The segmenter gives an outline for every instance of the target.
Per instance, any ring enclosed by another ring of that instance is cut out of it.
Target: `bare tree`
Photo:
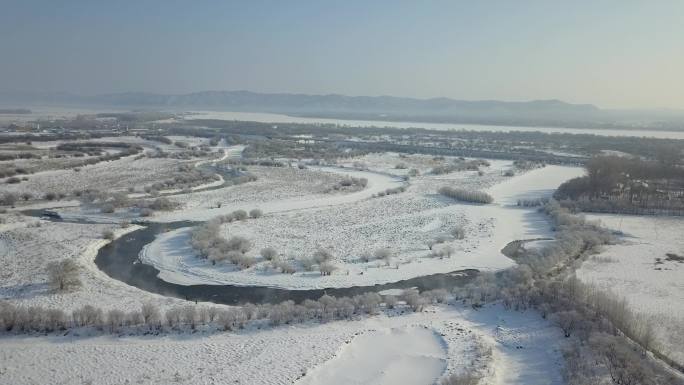
[[[81,308],[73,310],[72,315],[72,319],[75,325],[81,327],[86,326],[90,326],[101,327],[104,321],[104,314],[102,310],[91,305],[86,305]]]
[[[114,232],[110,229],[109,229],[102,231],[102,237],[107,240],[114,240],[115,236]]]
[[[420,295],[418,291],[414,289],[406,289],[402,294],[402,296],[407,305],[414,311],[417,312],[422,311],[426,304],[426,300],[422,297]]]
[[[244,253],[250,250],[252,245],[250,241],[244,237],[238,236],[234,236],[229,239],[227,244],[230,249]]]
[[[117,331],[123,325],[125,318],[125,313],[118,309],[112,309],[107,312],[107,324],[109,327],[111,332]]]
[[[453,245],[449,244],[448,244],[441,248],[441,252],[449,258],[450,258],[452,254],[456,251]]]
[[[451,234],[454,238],[455,239],[460,240],[465,238],[465,229],[461,226],[456,226],[456,227],[452,229]]]
[[[576,329],[581,321],[581,316],[578,312],[574,310],[568,311],[561,311],[551,315],[551,320],[558,326],[563,330],[565,337],[570,337]]]
[[[141,313],[143,318],[143,322],[147,325],[152,326],[160,326],[161,322],[161,313],[159,309],[156,305],[151,302],[145,302],[141,307]]]
[[[397,298],[395,296],[391,295],[386,295],[385,297],[384,295],[384,300],[385,304],[388,309],[392,309],[396,306],[397,302]]]
[[[272,247],[266,247],[261,250],[260,255],[265,259],[270,261],[274,259],[277,255],[277,251]]]
[[[250,210],[249,215],[252,218],[256,218],[254,219],[261,217],[263,214],[262,210],[257,208]]]
[[[391,261],[391,259],[394,255],[393,251],[391,249],[387,248],[380,248],[382,249],[377,249],[374,253],[375,258],[383,260],[387,266],[389,266]]]
[[[326,249],[320,248],[319,247],[313,255],[313,258],[316,262],[320,264],[327,261],[332,260],[333,256],[332,252]]]
[[[187,325],[190,325],[193,330],[196,328],[198,315],[195,306],[191,305],[186,305],[181,308],[181,322]]]
[[[337,269],[332,263],[328,262],[324,262],[319,265],[319,269],[322,275],[327,276],[325,275],[330,275]]]
[[[248,218],[248,213],[244,210],[237,210],[232,213],[233,217],[237,220],[244,220]]]
[[[1,204],[7,206],[11,206],[13,207],[18,199],[16,194],[9,192],[5,193],[4,193],[2,198],[0,201]]]
[[[305,271],[313,271],[316,261],[312,258],[304,258],[300,260],[300,262],[301,264]]]
[[[52,262],[47,266],[49,281],[50,285],[56,290],[63,291],[75,288],[81,286],[81,282],[79,276],[80,266],[72,259],[66,259],[59,262]]]

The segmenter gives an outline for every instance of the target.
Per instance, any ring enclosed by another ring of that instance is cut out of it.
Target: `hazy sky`
[[[0,90],[66,91],[84,94],[130,91],[181,93],[204,90],[249,90],[267,92],[333,93],[352,95],[389,95],[419,97],[443,96],[463,99],[531,100],[556,98],[572,102],[593,103],[603,107],[684,108],[684,0],[659,1],[433,1],[184,1],[4,0],[0,2]]]

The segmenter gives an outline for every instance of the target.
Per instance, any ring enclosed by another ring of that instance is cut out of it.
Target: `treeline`
[[[255,166],[276,167],[284,167],[287,165],[283,162],[270,159],[246,159],[230,159],[226,160],[226,163],[234,165],[248,165]]]
[[[26,168],[20,167],[16,167],[12,164],[9,165],[6,165],[0,166],[0,178],[8,177],[12,177],[18,175],[22,175],[29,174],[32,172]]]
[[[157,197],[153,199],[131,199],[125,192],[110,192],[91,189],[75,191],[71,195],[84,204],[91,205],[99,208],[102,213],[112,213],[121,208],[136,208],[141,216],[148,216],[152,215],[153,211],[169,211],[178,208],[179,204],[165,197]]]
[[[332,124],[279,123],[277,127],[270,123],[210,120],[194,120],[194,124],[217,129],[229,135],[258,135],[266,137],[274,137],[309,135],[324,137],[355,137],[366,139],[381,137],[388,138],[397,143],[405,143],[407,135],[429,138],[433,141],[439,139],[440,143],[463,144],[459,149],[467,150],[467,148],[489,150],[495,146],[499,149],[490,152],[500,152],[503,148],[514,149],[516,153],[530,159],[543,160],[555,163],[554,159],[570,162],[570,157],[558,156],[554,158],[552,154],[535,151],[529,147],[541,148],[586,155],[599,153],[605,150],[619,151],[654,159],[664,148],[677,147],[681,150],[684,146],[684,140],[648,138],[625,136],[621,137],[602,136],[589,133],[585,134],[545,133],[536,130],[533,126],[527,131],[516,131],[432,130],[415,127],[403,129],[383,126],[360,127]],[[216,135],[214,130],[206,129],[207,135]],[[462,156],[471,156],[463,152]],[[580,157],[576,162],[583,162]]]
[[[370,151],[356,150],[350,149],[349,146],[339,144],[334,142],[299,138],[244,138],[248,145],[243,152],[243,157],[251,159],[286,158],[299,159],[323,159],[328,160],[353,158],[367,154]]]
[[[493,197],[487,193],[482,191],[474,191],[451,187],[449,186],[443,186],[437,191],[442,195],[460,201],[475,203],[488,204],[493,202]]]
[[[375,194],[373,194],[373,197],[384,197],[384,196],[397,194],[405,192],[407,188],[407,186],[398,186],[400,187],[390,188],[386,189]]]
[[[218,175],[212,172],[202,170],[187,164],[183,164],[178,166],[177,170],[179,174],[175,175],[171,178],[163,181],[157,182],[144,186],[142,190],[149,194],[158,195],[161,191],[176,188],[189,192],[191,188],[211,181],[217,181],[220,179]]]
[[[0,114],[30,114],[31,110],[30,109],[20,108],[0,108]]]
[[[554,196],[565,205],[577,210],[626,213],[645,213],[680,214],[684,213],[684,168],[680,164],[680,154],[674,151],[665,151],[659,155],[659,160],[645,160],[636,158],[613,156],[602,156],[591,158],[585,166],[588,175],[569,180],[560,186]]]
[[[325,192],[328,193],[335,191],[345,190],[352,189],[362,189],[366,187],[368,183],[367,178],[358,178],[354,177],[346,176],[332,186],[326,189]]]
[[[27,152],[7,152],[5,153],[1,153],[0,156],[0,161],[14,160],[23,159],[39,159],[42,157],[38,154]]]
[[[156,135],[141,135],[141,138],[146,140],[159,142],[165,144],[169,145],[173,144],[173,141],[169,138],[164,136]]]
[[[132,333],[186,331],[199,329],[231,331],[243,328],[250,323],[276,325],[300,323],[313,321],[324,322],[350,319],[356,316],[374,315],[384,310],[394,309],[420,312],[427,304],[446,303],[448,296],[447,291],[442,289],[427,291],[420,293],[414,289],[407,289],[399,296],[388,295],[384,296],[371,292],[350,297],[337,297],[324,295],[317,300],[305,300],[299,305],[290,300],[275,304],[250,304],[230,308],[191,304],[174,306],[162,312],[154,303],[145,303],[138,309],[127,311],[116,309],[104,310],[89,304],[69,312],[55,308],[16,305],[6,301],[0,301],[0,330],[15,333],[48,333],[83,328],[93,328],[102,332],[116,333],[127,332]]]
[[[73,164],[72,167],[79,167],[96,164],[100,162],[119,160],[124,157],[139,154],[144,150],[141,146],[123,142],[70,142],[57,145],[55,149],[62,151],[71,152],[76,157],[82,157],[84,154],[93,155],[94,157],[80,161],[78,164]],[[105,148],[117,148],[121,150],[117,153],[111,154],[102,153]]]
[[[174,114],[161,112],[151,111],[135,111],[137,112],[105,113],[99,113],[95,115],[99,118],[111,118],[115,119],[120,122],[133,123],[139,123],[172,118],[174,117]]]
[[[489,162],[483,159],[467,160],[463,158],[457,158],[456,160],[437,166],[431,169],[430,173],[436,175],[441,175],[450,173],[454,172],[467,171],[479,171],[479,167],[484,166],[488,166],[491,164]]]

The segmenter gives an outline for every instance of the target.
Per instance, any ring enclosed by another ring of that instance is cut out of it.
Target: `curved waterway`
[[[292,290],[258,286],[212,285],[181,285],[170,283],[158,278],[159,271],[153,266],[141,263],[138,256],[143,247],[153,241],[157,235],[163,232],[183,227],[198,225],[198,222],[181,221],[169,223],[147,223],[145,227],[122,236],[99,250],[95,262],[99,269],[111,277],[146,291],[194,301],[206,301],[231,305],[249,303],[276,303],[287,300],[298,302],[308,299],[317,299],[326,294],[336,296],[351,296],[371,291],[382,291],[390,289],[402,289],[414,287],[423,290],[446,288],[463,285],[471,281],[477,275],[477,270],[467,270],[423,276],[387,284],[341,288],[302,290]]]
[[[287,300],[302,301],[306,299],[316,299],[325,294],[337,296],[351,296],[370,291],[380,291],[415,287],[421,290],[426,290],[459,286],[471,281],[479,272],[474,269],[461,270],[448,273],[430,274],[389,283],[373,285],[322,289],[317,288],[305,289],[279,288],[255,285],[207,284],[201,283],[189,285],[167,282],[159,277],[160,270],[151,265],[141,263],[139,257],[143,248],[154,241],[159,234],[184,227],[195,226],[219,214],[218,209],[207,209],[183,214],[185,218],[175,218],[167,214],[160,222],[142,223],[144,227],[126,234],[100,249],[95,259],[96,266],[109,276],[149,292],[197,301],[207,301],[225,304],[262,303],[275,303]],[[531,193],[536,196],[550,194],[560,182],[577,173],[578,169],[555,167],[548,167],[527,173],[492,187],[489,191],[501,205],[473,208],[480,211],[489,209],[491,216],[505,221],[508,226],[499,226],[500,230],[496,234],[497,241],[491,246],[502,245],[515,239],[532,238],[527,233],[539,237],[539,233],[525,216],[529,210],[513,209],[513,202]],[[322,201],[314,200],[280,201],[271,205],[263,204],[264,211],[275,212],[343,203],[364,198],[375,189],[387,187],[382,183],[370,183],[368,189],[338,197],[328,198]],[[520,223],[520,227],[533,227],[522,231],[514,231],[510,229],[511,218]],[[69,219],[70,222],[89,223],[87,217]],[[401,183],[401,181],[385,176],[385,184]],[[23,212],[28,215],[40,216],[43,212],[39,210]],[[511,217],[513,211],[520,215]],[[227,207],[221,209],[228,210],[236,209]]]

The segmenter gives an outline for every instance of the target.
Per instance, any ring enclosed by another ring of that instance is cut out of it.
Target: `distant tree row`
[[[569,206],[590,211],[631,212],[635,209],[658,209],[664,214],[671,213],[684,213],[684,168],[680,163],[681,159],[679,153],[666,151],[659,155],[659,160],[645,160],[638,158],[619,156],[598,156],[591,159],[585,164],[587,175],[569,180],[559,187],[554,196]]]
[[[467,202],[475,203],[488,204],[493,202],[493,197],[485,192],[481,191],[474,191],[451,187],[449,186],[443,186],[437,191],[441,194],[447,197],[457,200]]]

